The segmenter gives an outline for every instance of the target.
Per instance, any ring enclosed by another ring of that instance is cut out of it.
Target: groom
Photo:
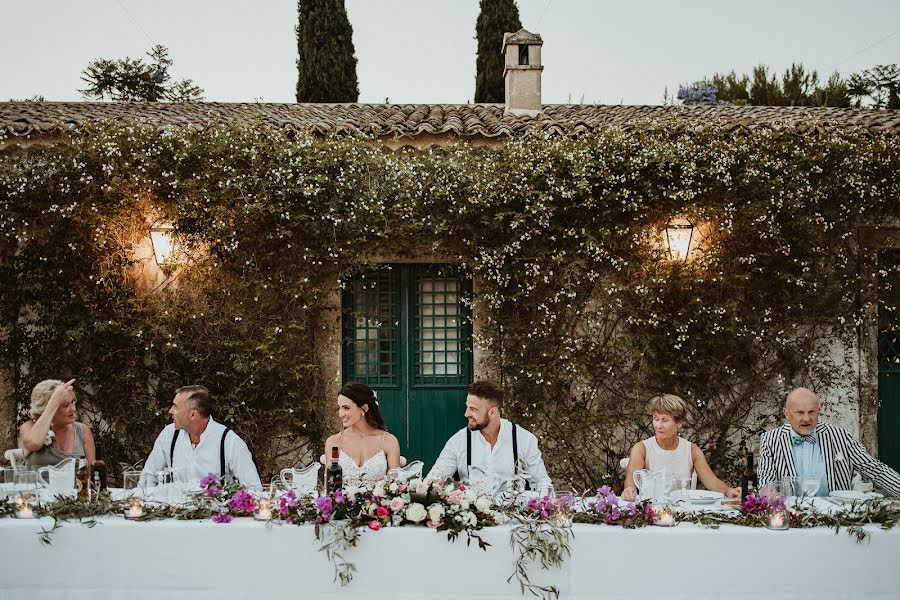
[[[492,381],[482,380],[468,385],[465,416],[468,420],[468,426],[455,434],[449,439],[426,478],[443,479],[457,475],[460,481],[469,482],[469,467],[478,467],[487,474],[494,473],[508,486],[516,476],[515,464],[522,465],[523,474],[533,490],[545,490],[552,484],[545,468],[536,438],[532,433],[501,418],[503,399],[502,389]]]

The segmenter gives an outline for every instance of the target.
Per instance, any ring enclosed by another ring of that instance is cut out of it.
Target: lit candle
[[[125,518],[130,519],[135,519],[139,518],[143,516],[143,510],[141,502],[138,498],[132,498],[129,505],[125,511]]]
[[[656,525],[664,527],[671,527],[675,525],[675,517],[671,512],[667,510],[663,510],[659,515],[657,520]]]
[[[20,494],[16,494],[14,499],[17,509],[22,507],[24,503],[24,499],[22,495]]]
[[[15,514],[17,518],[22,519],[30,519],[34,518],[33,508],[28,504],[23,502],[20,506],[17,500],[17,506]]]
[[[784,518],[783,514],[779,512],[775,512],[772,516],[770,522],[771,527],[776,528],[784,528]]]
[[[271,519],[272,515],[270,501],[266,499],[260,501],[258,510],[255,515],[255,519],[267,521]]]

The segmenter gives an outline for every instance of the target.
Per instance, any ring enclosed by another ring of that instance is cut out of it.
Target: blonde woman
[[[37,467],[57,464],[68,458],[86,458],[89,464],[95,460],[95,446],[92,433],[88,426],[76,421],[76,400],[73,389],[74,379],[64,383],[59,380],[44,380],[37,384],[32,391],[29,412],[30,420],[22,424],[19,430],[19,443],[25,454],[26,465]]]
[[[728,498],[740,498],[741,488],[732,488],[718,478],[709,466],[701,449],[695,444],[679,436],[679,432],[687,418],[688,410],[687,403],[679,397],[671,394],[663,394],[650,399],[647,410],[652,416],[655,435],[634,445],[631,451],[625,475],[625,485],[622,495],[622,500],[633,501],[637,498],[637,490],[633,481],[633,472],[642,469],[664,469],[678,478],[690,478],[695,471],[698,478],[706,489],[721,492]]]

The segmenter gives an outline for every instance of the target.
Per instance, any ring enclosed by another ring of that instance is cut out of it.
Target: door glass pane
[[[370,385],[379,384],[395,385],[398,381],[399,347],[399,299],[398,281],[394,271],[384,269],[358,277],[347,283],[344,306],[349,310],[344,316],[344,335],[345,343],[344,358],[345,380],[356,380]]]
[[[462,350],[468,335],[468,320],[467,307],[463,304],[461,296],[461,276],[453,270],[445,268],[420,268],[416,274],[415,280],[414,349],[414,375],[417,384],[438,384],[467,383],[469,355]]]

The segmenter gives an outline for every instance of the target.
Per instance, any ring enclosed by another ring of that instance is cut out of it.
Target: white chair
[[[21,469],[25,466],[24,462],[25,456],[24,450],[20,448],[8,449],[4,454],[4,458],[9,461],[15,472]]]

